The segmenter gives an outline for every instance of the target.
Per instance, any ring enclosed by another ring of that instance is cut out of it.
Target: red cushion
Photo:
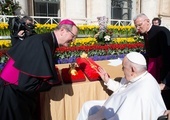
[[[79,82],[87,80],[86,79],[83,72],[82,71],[79,67],[74,68],[76,69],[77,73],[78,74],[74,75],[70,74],[69,70],[71,69],[69,68],[65,68],[61,69],[61,73],[62,77],[64,83],[68,83]]]
[[[100,75],[96,72],[95,68],[96,69],[101,66],[99,66],[99,65],[94,62],[91,58],[77,58],[76,61],[80,68],[84,73],[90,81],[92,81],[101,80]]]

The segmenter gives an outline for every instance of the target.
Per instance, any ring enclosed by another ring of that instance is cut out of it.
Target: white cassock
[[[162,115],[166,109],[165,105],[162,98],[160,88],[158,84],[154,78],[150,73],[146,72],[144,73],[133,80],[132,80],[128,84],[124,77],[120,83],[112,80],[110,78],[108,85],[107,85],[110,90],[112,88],[113,91],[115,91],[107,100],[103,101],[89,101],[84,104],[77,118],[77,120],[157,120],[158,117]]]

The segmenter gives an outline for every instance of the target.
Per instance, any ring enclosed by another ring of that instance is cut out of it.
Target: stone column
[[[107,18],[111,18],[111,11],[110,13],[111,9],[111,0],[87,0],[87,18],[88,18],[90,19],[92,24],[98,24],[97,17],[104,16],[109,17]]]
[[[61,10],[61,16],[62,18],[66,18],[67,17],[68,19],[72,19],[77,23],[80,21],[81,24],[84,20],[85,17],[86,19],[86,11],[85,13],[86,7],[85,0],[62,0],[60,2],[62,3],[60,4]]]
[[[66,2],[62,2],[65,4],[65,9],[66,7],[65,11],[63,11],[67,17],[74,18],[85,18],[85,0],[63,0]]]
[[[141,13],[144,13],[149,17],[150,21],[155,17],[158,17],[159,7],[159,0],[141,0]]]
[[[111,12],[111,7],[110,9],[111,3],[110,1],[112,0],[88,0],[89,4],[88,9],[88,17],[91,18],[95,18],[95,19],[99,16],[105,16],[110,17],[108,11],[109,8]],[[109,4],[110,6],[108,7]]]

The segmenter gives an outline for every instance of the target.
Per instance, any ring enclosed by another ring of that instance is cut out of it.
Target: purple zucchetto
[[[65,19],[61,21],[60,20],[59,25],[61,25],[65,24],[70,25],[75,25],[76,27],[76,24],[72,21],[68,19]]]

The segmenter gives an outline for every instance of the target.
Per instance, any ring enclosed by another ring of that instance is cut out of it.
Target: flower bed
[[[75,60],[79,57],[82,52],[86,52],[90,58],[91,58],[96,61],[99,60],[107,60],[116,58],[120,57],[120,58],[124,57],[124,55],[131,51],[140,51],[143,47],[143,43],[142,39],[138,36],[136,35],[134,26],[123,26],[107,25],[107,29],[105,33],[105,35],[110,35],[110,41],[100,41],[95,37],[96,33],[100,30],[98,25],[78,25],[79,31],[79,35],[77,36],[81,36],[82,35],[87,37],[85,38],[78,38],[73,42],[71,43],[69,47],[61,47],[56,49],[56,55],[55,53],[56,63],[60,64],[65,63],[70,63],[75,62]],[[55,29],[57,25],[58,24],[36,24],[35,31],[39,34],[49,32]],[[0,64],[3,64],[7,58],[3,59],[3,58],[6,51],[7,48],[8,50],[11,46],[10,40],[0,40],[0,49],[1,47],[0,54],[1,60]],[[6,23],[0,23],[0,35],[3,36],[9,36],[10,33],[8,28],[8,24]],[[106,36],[102,36],[98,36],[103,38]]]
[[[66,63],[70,63],[75,62],[76,59],[84,52],[86,52],[88,54],[88,58],[89,57],[96,61],[99,60],[105,60],[114,59],[120,57],[121,59],[125,55],[131,51],[141,51],[141,50],[143,47],[143,43],[128,43],[124,44],[115,44],[99,45],[81,46],[65,47],[61,47],[56,49],[55,59],[56,57],[57,59],[56,63],[61,64]]]
[[[115,59],[119,57],[119,58],[123,58],[126,54],[132,51],[141,51],[143,47],[143,43],[141,42],[137,42],[139,43],[134,43],[116,44],[98,45],[98,44],[86,46],[81,46],[65,47],[61,47],[56,49],[55,57],[56,61],[54,61],[58,64],[71,63],[75,62],[78,57],[84,52],[86,52],[88,54],[88,58],[89,57],[96,61],[101,60],[106,60]],[[0,58],[1,56],[0,63],[0,64],[4,64],[7,59],[7,56],[4,55],[8,49],[2,49],[0,53]]]
[[[75,59],[80,56],[82,52],[86,52],[89,56],[91,58],[94,60],[106,60],[124,56],[126,54],[131,51],[140,51],[143,47],[143,42],[137,39],[127,38],[115,38],[113,41],[113,43],[107,44],[98,44],[96,40],[93,38],[85,38],[79,39],[79,38],[75,40],[77,41],[72,42],[69,47],[61,47],[56,49],[56,55],[55,53],[56,63],[60,64],[65,63],[70,63],[75,62]],[[5,40],[3,40],[0,45],[1,47],[0,53],[0,57],[3,57],[6,52],[10,47],[10,40],[5,42]],[[5,46],[8,48],[3,48]]]
[[[134,35],[136,31],[135,32],[135,27],[133,26],[123,26],[111,25],[107,25],[107,28],[106,35],[111,33],[116,36],[122,36],[122,35],[127,37],[128,36],[132,36]],[[99,25],[94,25],[90,24],[92,25],[77,25],[79,29],[79,35],[88,35],[93,37],[99,30]],[[44,33],[52,31],[56,28],[57,24],[35,24],[35,29],[36,33],[41,34],[39,33]],[[8,28],[8,23],[4,22],[0,22],[0,36],[9,36],[10,34],[10,30]]]

